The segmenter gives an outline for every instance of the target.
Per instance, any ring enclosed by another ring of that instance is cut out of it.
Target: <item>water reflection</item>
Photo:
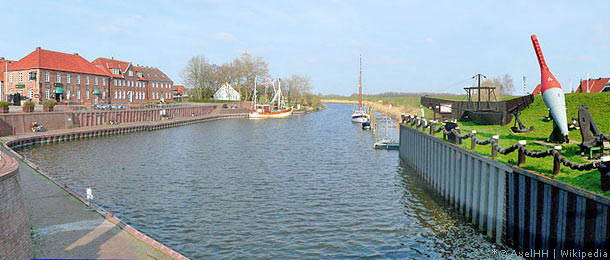
[[[415,175],[401,167],[396,151],[377,151],[372,149],[373,139],[371,134],[350,123],[351,105],[331,105],[325,111],[283,120],[222,120],[163,130],[26,148],[20,152],[78,191],[90,186],[94,189],[97,202],[141,231],[193,259],[210,258],[404,258],[492,258],[492,246],[469,226],[443,209],[442,204]]]

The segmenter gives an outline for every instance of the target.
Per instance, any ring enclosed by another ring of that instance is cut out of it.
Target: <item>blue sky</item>
[[[358,54],[363,53],[365,93],[438,91],[462,93],[461,87],[472,84],[471,76],[479,72],[491,77],[509,73],[522,93],[522,76],[526,76],[530,91],[540,81],[539,69],[529,36],[537,33],[550,69],[567,91],[571,79],[573,88],[588,74],[593,78],[610,76],[610,21],[607,17],[610,1],[455,1],[133,1],[67,1],[21,1],[17,6],[11,1],[2,1],[3,38],[0,42],[0,55],[10,59],[20,59],[39,46],[46,49],[79,54],[90,60],[100,57],[110,57],[161,68],[177,83],[181,82],[180,71],[192,55],[204,55],[215,63],[223,63],[246,51],[265,58],[270,64],[271,73],[276,77],[286,77],[295,74],[308,75],[312,80],[315,91],[327,94],[350,94],[357,91],[358,73]]]

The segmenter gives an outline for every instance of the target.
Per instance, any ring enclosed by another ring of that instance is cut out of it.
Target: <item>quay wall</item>
[[[222,104],[206,104],[204,105],[194,105],[170,107],[135,109],[113,110],[87,110],[44,112],[18,113],[8,113],[0,114],[0,136],[7,136],[26,133],[30,133],[32,124],[36,122],[48,130],[54,130],[78,127],[98,126],[111,123],[117,123],[148,122],[161,120],[166,118],[183,117],[196,117],[209,114],[216,109],[221,107]]]
[[[29,218],[25,209],[24,200],[21,188],[21,181],[18,169],[17,161],[13,158],[1,152],[0,167],[0,258],[5,259],[28,259],[32,257],[32,244],[30,236],[30,229]]]
[[[429,184],[447,203],[451,207],[497,244],[503,244],[522,251],[537,250],[556,250],[551,252],[574,249],[580,252],[606,252],[610,246],[610,227],[606,227],[610,220],[608,210],[610,199],[517,167],[504,164],[455,145],[406,125],[400,124],[400,157],[403,162]]]

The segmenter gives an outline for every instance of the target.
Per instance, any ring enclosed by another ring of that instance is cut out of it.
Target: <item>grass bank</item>
[[[469,132],[476,129],[478,138],[488,138],[497,133],[500,137],[499,143],[501,147],[507,147],[521,140],[527,140],[527,149],[538,151],[549,149],[549,147],[534,143],[534,141],[545,141],[552,131],[552,122],[543,122],[543,117],[548,115],[548,110],[544,103],[541,95],[537,95],[534,102],[522,112],[520,118],[527,127],[534,126],[534,131],[522,134],[514,134],[509,129],[512,124],[507,126],[485,125],[476,125],[470,122],[459,122],[462,132]],[[556,176],[552,176],[553,161],[552,157],[542,158],[533,158],[527,157],[525,165],[521,167],[575,186],[606,196],[610,196],[610,191],[604,193],[600,187],[600,175],[597,170],[582,172],[562,166],[561,173]],[[574,93],[566,95],[566,102],[568,119],[577,116],[579,106],[583,104],[588,106],[591,114],[600,131],[604,134],[610,134],[610,94]],[[562,154],[571,161],[581,163],[589,162],[588,158],[580,156],[580,149],[578,145],[581,141],[581,136],[579,130],[572,130],[569,134],[570,144],[563,144]],[[497,160],[505,163],[516,164],[517,158],[517,152],[506,155],[498,154]],[[477,146],[475,152],[485,155],[489,155],[492,147],[488,146]],[[470,149],[470,142],[466,142],[461,146]]]
[[[459,122],[462,132],[476,130],[479,138],[488,138],[497,133],[500,137],[499,143],[501,147],[507,147],[521,140],[526,140],[528,149],[538,151],[550,149],[546,146],[537,144],[533,141],[545,141],[552,131],[552,122],[544,122],[542,118],[548,115],[548,110],[543,101],[541,95],[537,95],[534,102],[520,115],[521,120],[527,127],[534,126],[534,131],[523,134],[515,134],[509,131],[512,124],[506,126],[484,125],[477,125],[470,122]],[[600,187],[600,175],[597,170],[582,172],[562,166],[561,173],[556,176],[552,175],[553,162],[551,157],[543,158],[527,158],[525,165],[521,167],[572,185],[606,196],[610,197],[610,191],[604,193]],[[571,117],[577,117],[579,105],[587,105],[592,116],[600,131],[604,134],[610,134],[610,94],[604,93],[572,93],[566,95],[567,115],[571,122]],[[386,113],[389,104],[394,105],[390,114],[399,119],[401,114],[419,114],[420,97],[363,97],[364,103],[379,112]],[[579,163],[589,162],[588,158],[580,156],[580,149],[578,145],[581,141],[581,136],[579,130],[573,130],[569,132],[570,144],[564,144],[562,154],[571,161]],[[323,99],[322,102],[335,103],[357,103],[357,97],[335,97],[331,99]],[[516,164],[517,158],[517,152],[507,155],[498,155],[497,160],[505,163]],[[474,151],[483,155],[490,155],[491,146],[479,146]],[[465,100],[465,97],[438,97],[457,101]],[[470,144],[467,140],[463,145],[464,148],[470,149]],[[425,108],[426,117],[430,117],[432,112]],[[505,100],[513,97],[501,97],[497,100]]]

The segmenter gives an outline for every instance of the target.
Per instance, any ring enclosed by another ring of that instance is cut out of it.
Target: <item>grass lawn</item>
[[[499,145],[505,148],[521,140],[527,140],[527,146],[528,150],[542,151],[550,148],[545,146],[532,143],[536,140],[543,141],[550,135],[552,128],[552,122],[545,122],[541,120],[548,112],[541,95],[537,95],[530,107],[523,111],[520,117],[526,127],[534,126],[534,131],[523,134],[513,134],[509,128],[512,124],[505,126],[488,125],[486,126],[476,125],[470,122],[459,122],[462,133],[476,130],[479,139],[486,139],[497,133],[500,137]],[[604,193],[600,187],[600,175],[597,170],[582,172],[568,168],[562,165],[560,174],[552,176],[553,157],[539,158],[533,158],[527,157],[525,165],[521,167],[578,187],[610,197],[610,191]],[[577,117],[578,109],[581,104],[587,105],[592,116],[600,131],[604,134],[610,134],[610,94],[574,93],[566,95],[567,116],[570,121],[572,117]],[[579,163],[588,163],[588,158],[580,156],[580,149],[577,144],[564,144],[562,154],[571,161]],[[517,158],[517,151],[507,155],[498,154],[497,160],[506,163],[516,164]],[[484,146],[477,145],[475,152],[489,156],[491,149],[490,145]],[[581,136],[579,130],[572,130],[569,134],[570,139],[581,143]],[[468,138],[462,146],[468,149],[470,148],[470,141]]]
[[[552,122],[545,122],[541,119],[548,115],[548,110],[544,103],[541,95],[537,95],[534,102],[519,116],[526,127],[534,126],[534,131],[523,134],[514,134],[509,130],[513,123],[506,126],[486,125],[479,125],[469,122],[459,122],[462,133],[476,130],[479,139],[486,139],[496,134],[500,135],[499,146],[505,148],[521,140],[527,140],[528,150],[541,151],[549,149],[549,147],[533,143],[533,141],[545,141],[552,131]],[[553,157],[539,158],[533,158],[527,157],[525,165],[521,167],[581,188],[610,197],[610,191],[604,193],[600,187],[600,175],[597,170],[582,172],[568,168],[562,165],[560,174],[552,176]],[[587,105],[592,116],[600,131],[606,135],[610,134],[610,93],[573,93],[566,95],[567,116],[570,123],[572,117],[577,117],[579,105]],[[420,104],[420,97],[363,97],[365,101],[381,102],[385,104],[391,103],[396,106],[402,106],[406,108],[418,108]],[[580,149],[577,144],[564,144],[562,154],[571,161],[579,163],[588,163],[588,158],[580,156]],[[497,160],[505,163],[516,164],[517,158],[517,151],[507,155],[498,154]],[[489,155],[491,150],[490,145],[484,146],[478,145],[474,151],[480,154]],[[580,130],[571,130],[569,136],[570,140],[581,142]],[[466,97],[452,96],[450,97],[437,97],[445,99],[463,101]],[[332,99],[349,100],[357,100],[357,97],[341,97]],[[470,140],[466,139],[462,147],[470,149]],[[425,107],[425,117],[431,117],[432,112]],[[499,97],[498,100],[506,100],[514,97]]]

